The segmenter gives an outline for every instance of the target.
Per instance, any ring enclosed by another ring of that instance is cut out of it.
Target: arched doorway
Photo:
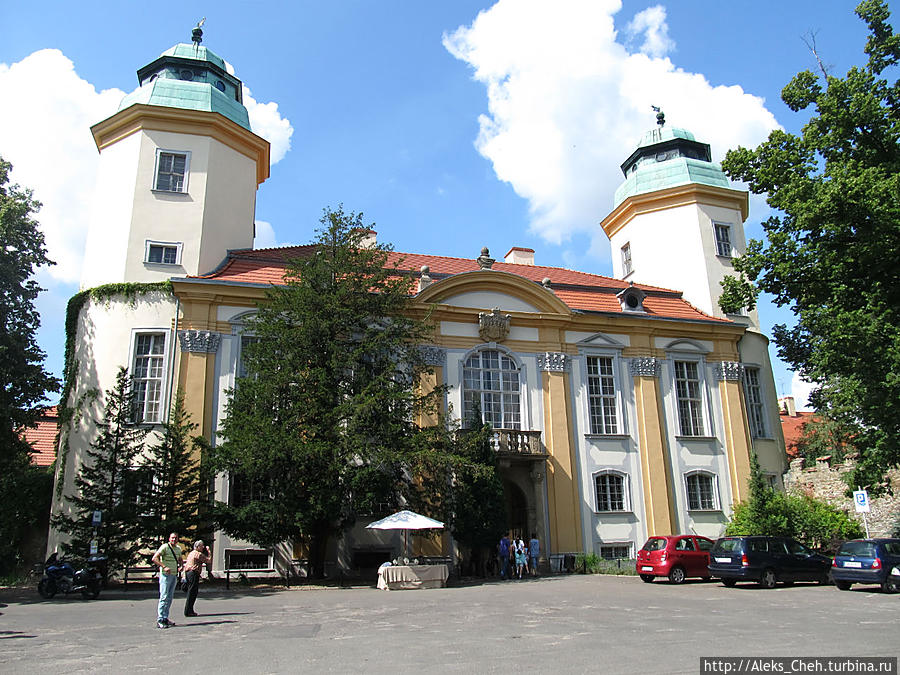
[[[504,481],[504,493],[508,526],[512,537],[527,540],[529,536],[528,505],[526,496],[519,486],[512,482],[508,481]]]

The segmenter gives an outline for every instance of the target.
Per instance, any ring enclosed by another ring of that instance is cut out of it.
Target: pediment
[[[597,333],[589,337],[579,341],[576,344],[581,347],[599,347],[613,349],[622,349],[627,346],[627,345],[603,333]]]
[[[514,274],[491,270],[457,274],[442,280],[434,282],[419,293],[416,299],[425,303],[434,303],[487,311],[498,308],[502,311],[533,313],[555,313],[570,314],[570,308],[551,291],[534,282]]]

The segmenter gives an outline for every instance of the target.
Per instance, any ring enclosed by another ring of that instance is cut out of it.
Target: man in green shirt
[[[178,541],[178,535],[175,531],[168,536],[168,542],[164,544],[153,554],[152,561],[160,567],[159,580],[160,597],[158,607],[157,628],[164,629],[174,625],[168,618],[176,584],[181,566],[182,551]]]

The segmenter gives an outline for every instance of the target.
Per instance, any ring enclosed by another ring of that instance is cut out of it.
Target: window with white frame
[[[134,399],[134,422],[139,423],[157,423],[161,421],[161,413],[164,377],[165,351],[165,333],[139,333],[135,335],[132,375]]]
[[[751,436],[753,438],[762,438],[766,437],[766,429],[764,415],[764,409],[760,381],[760,368],[747,366],[744,369],[744,381],[747,403],[747,413]]]
[[[623,276],[627,276],[632,273],[633,269],[630,242],[629,242],[622,246],[621,251],[622,260]]]
[[[713,474],[701,471],[697,471],[685,475],[685,483],[689,510],[718,510],[718,502],[716,484],[716,479]]]
[[[675,390],[680,436],[704,436],[704,429],[702,407],[702,392],[699,371],[699,363],[695,361],[674,361],[675,377]]]
[[[732,257],[731,229],[731,225],[720,223],[714,223],[714,229],[717,255],[724,257]]]
[[[633,558],[633,544],[630,542],[622,542],[618,543],[601,544],[599,547],[599,554],[601,558],[609,560],[623,560]]]
[[[253,335],[240,335],[240,344],[236,368],[236,378],[243,378],[248,377],[250,373],[247,368],[245,357],[246,351],[249,346],[258,342],[258,337]]]
[[[160,191],[182,193],[187,192],[188,176],[190,160],[190,153],[162,150],[158,150],[154,183],[154,189]]]
[[[465,362],[463,370],[463,403],[464,425],[480,415],[480,419],[496,428],[509,429],[519,429],[521,425],[519,368],[513,359],[501,351],[488,349],[472,353]]]
[[[237,508],[246,506],[255,501],[266,499],[270,492],[260,481],[255,481],[244,476],[238,473],[232,473],[229,477],[229,506]]]
[[[619,433],[617,414],[614,368],[614,357],[596,356],[587,356],[588,382],[588,397],[590,424],[591,433],[609,435]]]
[[[627,476],[616,471],[602,471],[595,476],[595,486],[598,512],[607,512],[626,511],[630,510],[629,503]]]
[[[159,482],[157,477],[149,466],[133,466],[124,470],[120,479],[119,496],[122,504],[134,504],[137,508],[138,515],[147,517],[153,515],[154,494],[159,489]]]
[[[181,253],[181,243],[158,242],[147,240],[145,247],[145,262],[149,263],[171,265],[175,265],[180,263]]]

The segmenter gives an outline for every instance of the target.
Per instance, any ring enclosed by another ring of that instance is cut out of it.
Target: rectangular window
[[[154,185],[154,189],[160,191],[183,193],[187,191],[187,180],[189,161],[189,153],[182,153],[159,150],[157,156],[157,167]]]
[[[764,421],[764,410],[761,392],[760,377],[760,369],[757,367],[745,367],[744,372],[744,380],[747,403],[747,411],[751,437],[754,438],[762,438],[766,437],[766,429]]]
[[[625,477],[616,473],[602,473],[597,475],[595,480],[597,499],[597,511],[601,512],[606,511],[626,511],[626,503]]]
[[[591,434],[618,434],[615,383],[612,357],[603,357],[591,356],[587,358],[588,376],[588,397]]]
[[[633,269],[630,242],[622,246],[621,250],[623,274],[623,277],[627,276],[632,273]]]
[[[703,473],[693,473],[686,476],[686,484],[689,510],[716,510],[715,480],[711,474]]]
[[[229,570],[264,570],[273,569],[271,555],[268,551],[256,550],[226,550],[226,556],[225,567]]]
[[[240,348],[236,371],[236,378],[246,378],[249,374],[244,356],[249,345],[254,344],[258,341],[258,337],[250,335],[242,335],[240,338]]]
[[[714,223],[715,236],[717,255],[725,257],[732,257],[731,230],[731,226],[727,224]]]
[[[145,262],[149,263],[160,264],[175,265],[180,263],[180,254],[181,244],[174,243],[147,241],[145,247]]]
[[[629,543],[620,543],[616,544],[601,544],[599,548],[600,550],[600,557],[609,560],[623,560],[632,558],[632,545]]]
[[[161,407],[164,378],[165,333],[142,333],[135,336],[133,367],[132,371],[134,398],[134,422],[139,423],[158,423],[161,418]]]
[[[702,409],[702,399],[698,363],[690,361],[674,361],[675,385],[680,435],[685,436],[704,436],[704,431]]]

